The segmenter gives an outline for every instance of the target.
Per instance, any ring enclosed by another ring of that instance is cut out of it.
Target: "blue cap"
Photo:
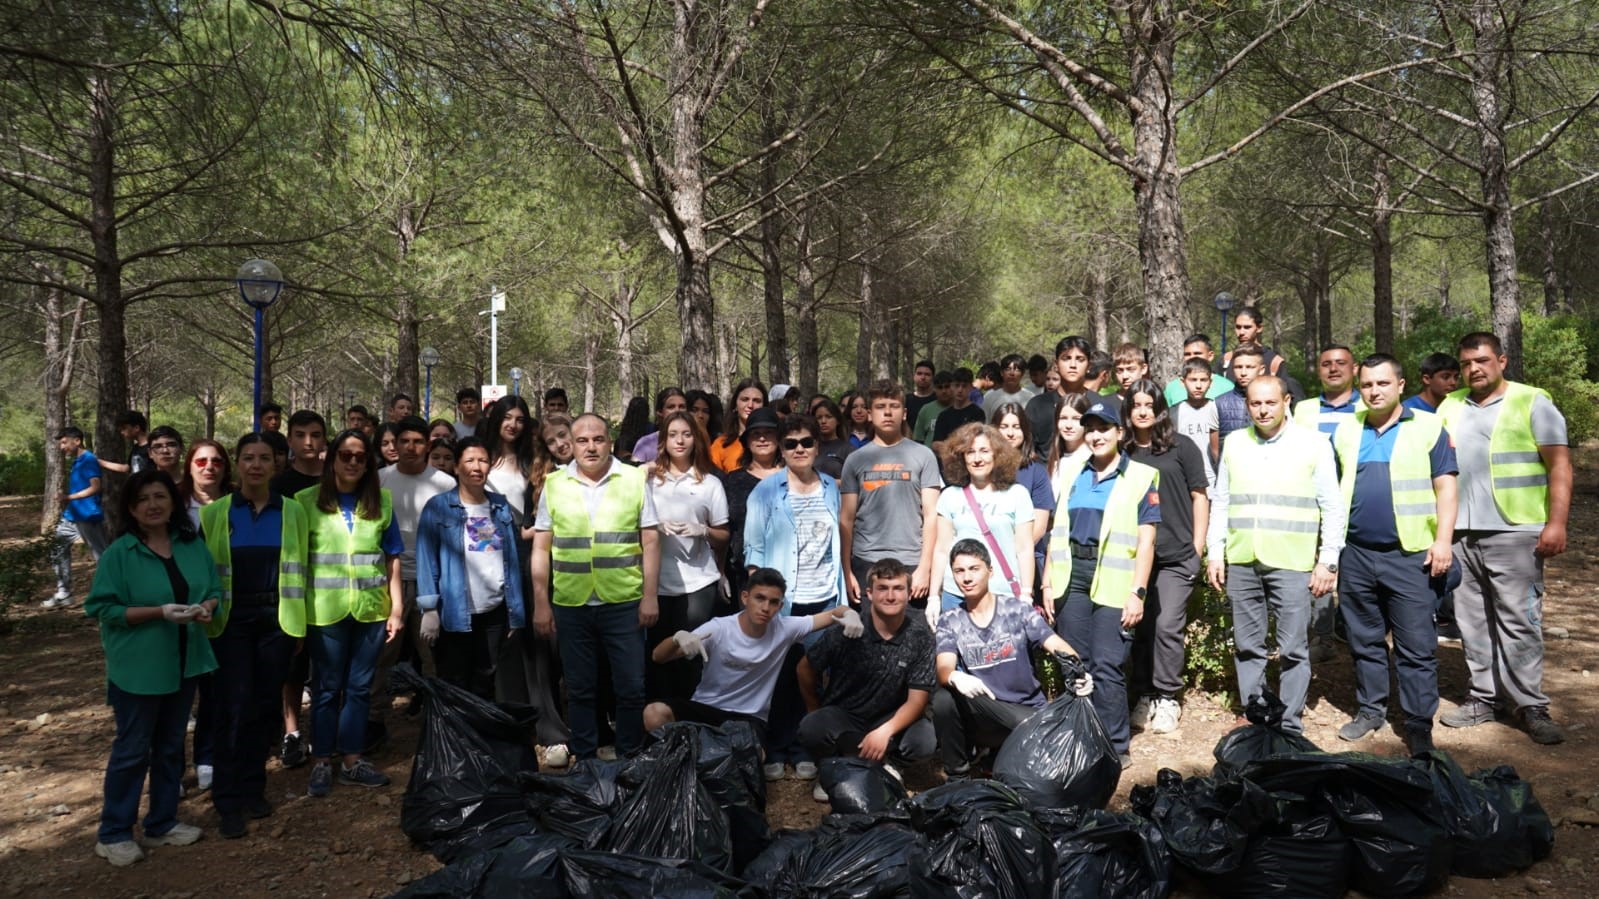
[[[1097,419],[1108,424],[1120,427],[1120,413],[1119,404],[1102,400],[1090,406],[1081,417],[1085,425],[1090,418]]]

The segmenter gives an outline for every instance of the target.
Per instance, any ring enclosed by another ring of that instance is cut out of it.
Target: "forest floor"
[[[0,647],[0,895],[187,896],[384,896],[439,867],[431,856],[411,845],[398,826],[400,799],[409,775],[418,719],[392,716],[388,746],[373,760],[395,780],[391,787],[374,791],[339,787],[324,801],[305,798],[306,769],[282,770],[275,760],[268,764],[268,798],[278,807],[275,816],[251,823],[251,834],[237,841],[222,840],[208,794],[194,792],[192,768],[179,818],[206,828],[206,837],[195,846],[154,850],[146,862],[115,870],[93,854],[104,765],[115,728],[105,698],[103,661],[95,627],[80,608],[44,612],[34,603],[10,610],[14,627]],[[1557,825],[1553,857],[1511,878],[1492,882],[1454,878],[1439,896],[1594,896],[1593,873],[1599,859],[1599,694],[1595,690],[1599,645],[1599,451],[1580,452],[1569,551],[1548,566],[1545,623],[1547,640],[1545,684],[1556,720],[1566,725],[1567,742],[1555,747],[1536,746],[1520,731],[1498,722],[1460,731],[1437,727],[1435,740],[1468,770],[1510,763],[1530,782]],[[1213,746],[1234,724],[1236,713],[1204,697],[1189,697],[1180,730],[1164,736],[1134,734],[1133,766],[1126,771],[1111,807],[1125,808],[1131,786],[1152,782],[1161,767],[1192,775],[1210,772]],[[1306,736],[1324,748],[1402,755],[1402,743],[1391,726],[1352,748],[1334,735],[1354,710],[1350,662],[1342,657],[1317,667],[1305,716]],[[774,827],[811,827],[825,811],[810,798],[810,784],[791,780],[770,784],[768,812]],[[15,540],[35,531],[38,498],[0,498],[0,540]],[[1464,696],[1465,674],[1460,645],[1440,645],[1440,677],[1444,711]],[[940,779],[932,766],[906,772],[911,791],[931,788]],[[91,576],[81,548],[75,593],[80,603]],[[1177,895],[1204,895],[1189,887]]]

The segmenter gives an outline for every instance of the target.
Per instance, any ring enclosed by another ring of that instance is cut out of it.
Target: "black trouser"
[[[693,631],[712,619],[719,591],[719,582],[715,582],[683,595],[663,595],[658,598],[658,622],[647,630],[646,645],[647,654],[678,631]],[[646,700],[651,701],[691,698],[701,678],[703,659],[677,659],[662,665],[648,660],[646,667]]]
[[[832,757],[854,757],[859,755],[859,745],[868,733],[890,720],[892,714],[871,722],[858,717],[839,706],[824,706],[805,716],[799,725],[799,738],[814,761]],[[924,717],[918,719],[891,739],[884,761],[905,764],[933,756],[937,748],[933,722]]]
[[[271,749],[270,741],[281,716],[281,690],[287,676],[295,641],[279,629],[276,593],[264,602],[249,602],[250,597],[235,597],[224,632],[210,642],[218,663],[209,718],[214,774],[212,798],[219,814],[242,813],[246,804],[264,797],[265,765]]]
[[[1164,698],[1175,698],[1183,686],[1183,669],[1185,662],[1184,632],[1187,621],[1187,607],[1199,569],[1199,557],[1191,556],[1185,560],[1169,564],[1157,561],[1151,575],[1143,616],[1135,630],[1135,638],[1131,646],[1130,695],[1137,697],[1154,693]]]
[[[1408,732],[1430,733],[1439,702],[1436,657],[1437,639],[1433,616],[1438,600],[1436,584],[1424,567],[1425,551],[1408,553],[1399,548],[1373,549],[1350,544],[1341,552],[1339,577],[1340,611],[1345,622],[1356,676],[1356,693],[1360,713],[1386,716],[1389,687],[1389,652],[1387,637],[1392,633],[1394,666],[1397,672],[1400,700]]]
[[[1020,723],[1037,711],[1033,706],[1006,702],[984,696],[969,698],[948,687],[935,688],[932,699],[933,720],[944,770],[948,774],[965,774],[970,769],[974,747],[998,748]]]
[[[439,678],[468,690],[481,698],[494,702],[496,679],[500,655],[506,640],[508,629],[508,615],[505,604],[501,603],[488,611],[470,615],[470,631],[461,632],[441,631],[432,654]]]

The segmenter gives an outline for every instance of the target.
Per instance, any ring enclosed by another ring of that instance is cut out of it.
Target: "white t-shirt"
[[[463,546],[469,602],[474,615],[489,611],[503,603],[505,592],[504,541],[495,528],[490,504],[463,504],[466,514],[465,526],[463,530]]]
[[[529,481],[521,472],[513,458],[508,456],[501,459],[501,463],[491,469],[487,478],[487,489],[505,495],[509,503],[519,518],[526,513],[525,506]]]
[[[1001,492],[992,488],[973,490],[974,496],[1012,574],[1020,581],[1022,570],[1016,557],[1016,529],[1021,524],[1032,525],[1034,512],[1030,491],[1020,484],[1013,484]],[[952,521],[955,541],[969,538],[982,542],[992,555],[993,547],[984,536],[965,494],[965,488],[950,486],[941,492],[936,508],[939,517]],[[994,559],[990,587],[997,596],[1014,596],[999,559]],[[952,573],[946,574],[943,589],[947,592],[960,594]]]
[[[1209,435],[1219,429],[1219,423],[1216,403],[1212,400],[1207,400],[1203,406],[1196,408],[1186,400],[1170,408],[1178,433],[1194,442],[1204,459],[1208,485],[1213,488],[1215,484],[1215,460],[1211,458]]]
[[[819,487],[807,495],[790,491],[787,498],[796,522],[797,571],[796,582],[789,585],[788,598],[792,603],[803,606],[837,597],[839,578],[838,560],[833,553],[834,533],[837,528],[836,518],[827,508],[824,491]]]
[[[799,643],[812,631],[811,617],[778,617],[773,619],[762,638],[749,637],[738,624],[742,614],[714,618],[694,632],[704,643],[707,659],[699,686],[692,697],[694,701],[725,711],[756,716],[763,721],[767,719],[777,678],[790,646]]]
[[[456,482],[448,475],[427,465],[420,474],[412,475],[404,474],[395,466],[387,466],[379,471],[380,486],[390,491],[394,519],[400,531],[405,548],[401,558],[402,579],[416,580],[415,552],[417,531],[421,513],[427,502],[435,496],[456,489]]]
[[[728,505],[724,488],[717,476],[707,474],[697,481],[692,471],[678,476],[668,469],[662,482],[651,476],[646,483],[660,523],[687,521],[717,527],[726,526],[729,518]],[[665,533],[663,529],[660,539],[659,595],[682,596],[719,581],[720,575],[708,537],[686,537]]]
[[[1014,403],[1024,406],[1036,395],[1036,391],[1031,390],[1027,385],[1022,385],[1016,393],[1006,393],[1002,387],[996,387],[986,392],[983,396],[981,405],[988,417],[1000,406],[1006,403]]]

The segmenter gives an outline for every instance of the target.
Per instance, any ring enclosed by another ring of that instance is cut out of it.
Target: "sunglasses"
[[[793,438],[782,440],[782,448],[787,451],[793,451],[800,448],[809,449],[815,448],[817,444],[817,440],[813,437],[807,437],[803,438]]]
[[[364,464],[367,460],[367,453],[360,451],[345,451],[341,450],[337,454],[339,460],[343,462]]]
[[[197,457],[191,461],[195,466],[205,468],[222,468],[225,464],[224,460],[218,457]]]

